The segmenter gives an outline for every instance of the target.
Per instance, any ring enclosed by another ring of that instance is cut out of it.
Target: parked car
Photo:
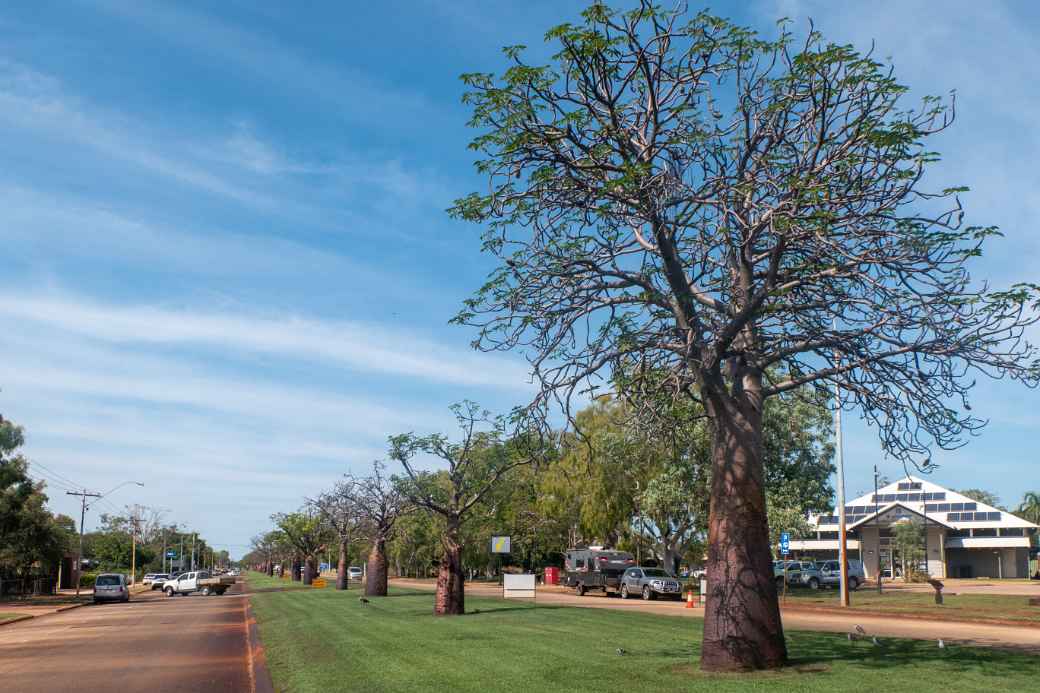
[[[355,566],[348,567],[347,576],[349,580],[361,580],[363,575],[363,571],[361,567]]]
[[[115,601],[128,602],[130,599],[129,589],[125,575],[112,573],[104,573],[97,576],[94,587],[93,594],[93,599],[94,603],[99,603],[105,601]]]
[[[783,588],[785,575],[786,577],[788,586],[797,586],[802,584],[801,577],[803,571],[809,571],[817,569],[814,561],[785,560],[778,560],[774,562],[774,579],[778,588]]]
[[[166,581],[170,578],[170,574],[158,573],[153,575],[149,581],[146,576],[145,584],[150,584],[152,590],[161,589]]]
[[[146,573],[143,578],[141,582],[146,585],[150,585],[156,573]]]
[[[635,567],[626,569],[621,578],[620,595],[623,600],[635,595],[641,595],[644,600],[650,600],[659,597],[666,597],[674,599],[681,599],[681,585],[677,579],[661,568],[641,567]]]
[[[840,582],[840,564],[838,560],[830,560],[817,565],[817,568],[804,569],[800,571],[800,583],[813,589],[818,589],[822,586],[838,586]],[[855,590],[866,580],[863,565],[860,560],[851,559],[847,561],[848,571],[848,585],[850,590]]]

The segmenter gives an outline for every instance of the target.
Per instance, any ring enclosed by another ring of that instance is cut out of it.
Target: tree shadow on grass
[[[467,616],[478,616],[486,614],[505,612],[518,611],[553,610],[565,609],[568,607],[553,605],[533,605],[522,605],[501,607],[489,608],[478,608],[469,610],[464,614]]]
[[[896,669],[910,665],[941,664],[943,670],[952,673],[959,671],[976,671],[984,668],[988,674],[996,677],[1021,674],[1025,662],[1035,667],[1035,658],[1023,651],[1012,652],[1005,649],[957,644],[948,644],[941,649],[936,640],[915,640],[879,638],[879,645],[874,645],[869,637],[850,641],[845,634],[797,632],[788,635],[791,668],[810,667],[840,662],[851,663],[873,669]]]

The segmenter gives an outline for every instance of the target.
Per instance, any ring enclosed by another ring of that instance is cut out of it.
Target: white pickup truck
[[[206,596],[212,594],[221,595],[235,583],[235,578],[231,576],[224,576],[214,577],[207,571],[196,571],[181,574],[166,580],[163,584],[163,590],[168,597],[178,594],[186,596],[191,593],[197,591]]]

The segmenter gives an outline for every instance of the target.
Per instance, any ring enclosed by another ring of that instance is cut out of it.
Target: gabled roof
[[[897,507],[904,509],[910,513],[925,520],[928,523],[934,523],[950,529],[956,529],[956,527],[943,520],[938,519],[935,515],[926,515],[911,507],[900,502],[893,502],[882,507],[875,513],[868,514],[860,520],[846,527],[846,530],[851,530],[868,524],[876,518],[880,519],[888,512]]]

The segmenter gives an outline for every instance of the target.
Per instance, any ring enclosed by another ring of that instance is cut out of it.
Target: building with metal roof
[[[935,578],[957,577],[1028,578],[1030,546],[1039,526],[1011,513],[988,505],[923,479],[909,476],[849,502],[845,508],[848,557],[862,560],[867,577],[873,578],[882,570],[887,577],[902,570],[895,539],[897,525],[914,521],[922,526],[928,574]],[[791,552],[797,556],[836,559],[839,548],[839,519],[836,507],[831,515],[809,515],[812,536],[790,543]],[[895,555],[895,570],[889,573]],[[917,569],[926,568],[923,559]]]

